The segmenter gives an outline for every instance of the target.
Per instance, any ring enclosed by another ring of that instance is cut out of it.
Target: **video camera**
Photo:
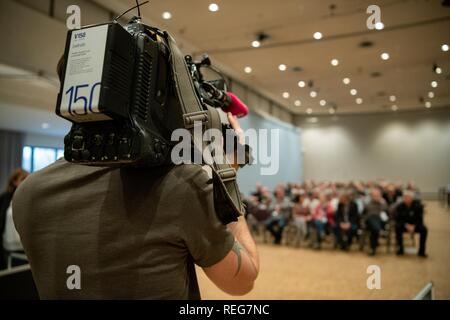
[[[81,164],[101,166],[126,165],[153,167],[171,164],[171,150],[176,142],[170,141],[173,130],[184,128],[192,131],[198,122],[204,129],[213,128],[224,130],[230,127],[225,111],[241,116],[248,112],[247,108],[234,94],[226,92],[226,82],[223,78],[215,81],[205,81],[201,68],[213,68],[209,58],[205,55],[201,62],[196,62],[189,56],[184,57],[173,39],[168,33],[141,23],[140,17],[134,17],[125,27],[116,22],[89,26],[68,32],[64,56],[64,64],[61,74],[61,85],[56,108],[56,114],[72,122],[72,127],[64,140],[64,156],[67,161]],[[236,181],[236,173],[229,163],[216,161],[212,165],[216,211],[224,224],[234,221],[244,211]],[[220,155],[214,154],[215,160]]]

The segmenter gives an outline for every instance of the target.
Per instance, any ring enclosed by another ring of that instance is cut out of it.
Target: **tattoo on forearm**
[[[237,270],[234,276],[237,276],[240,270],[242,261],[241,252],[243,249],[239,242],[235,240],[232,250],[237,256],[238,261]]]

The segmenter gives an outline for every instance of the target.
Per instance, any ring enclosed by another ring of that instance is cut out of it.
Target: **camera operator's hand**
[[[243,131],[237,119],[237,117],[233,116],[230,112],[227,114],[230,124],[234,130],[236,134],[239,138],[239,142],[240,144],[244,144],[245,143],[245,139]]]

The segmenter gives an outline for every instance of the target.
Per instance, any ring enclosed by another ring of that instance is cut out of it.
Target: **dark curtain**
[[[11,131],[0,130],[0,193],[3,193],[5,191],[7,182],[9,177],[14,170],[14,169],[22,167],[22,154],[24,143],[25,134]]]

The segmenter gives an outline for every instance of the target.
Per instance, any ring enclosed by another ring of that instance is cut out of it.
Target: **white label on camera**
[[[108,30],[108,25],[102,25],[73,31],[71,37],[63,89],[60,111],[63,116],[77,122],[111,120],[111,118],[101,112],[99,108],[99,103],[105,53]]]

